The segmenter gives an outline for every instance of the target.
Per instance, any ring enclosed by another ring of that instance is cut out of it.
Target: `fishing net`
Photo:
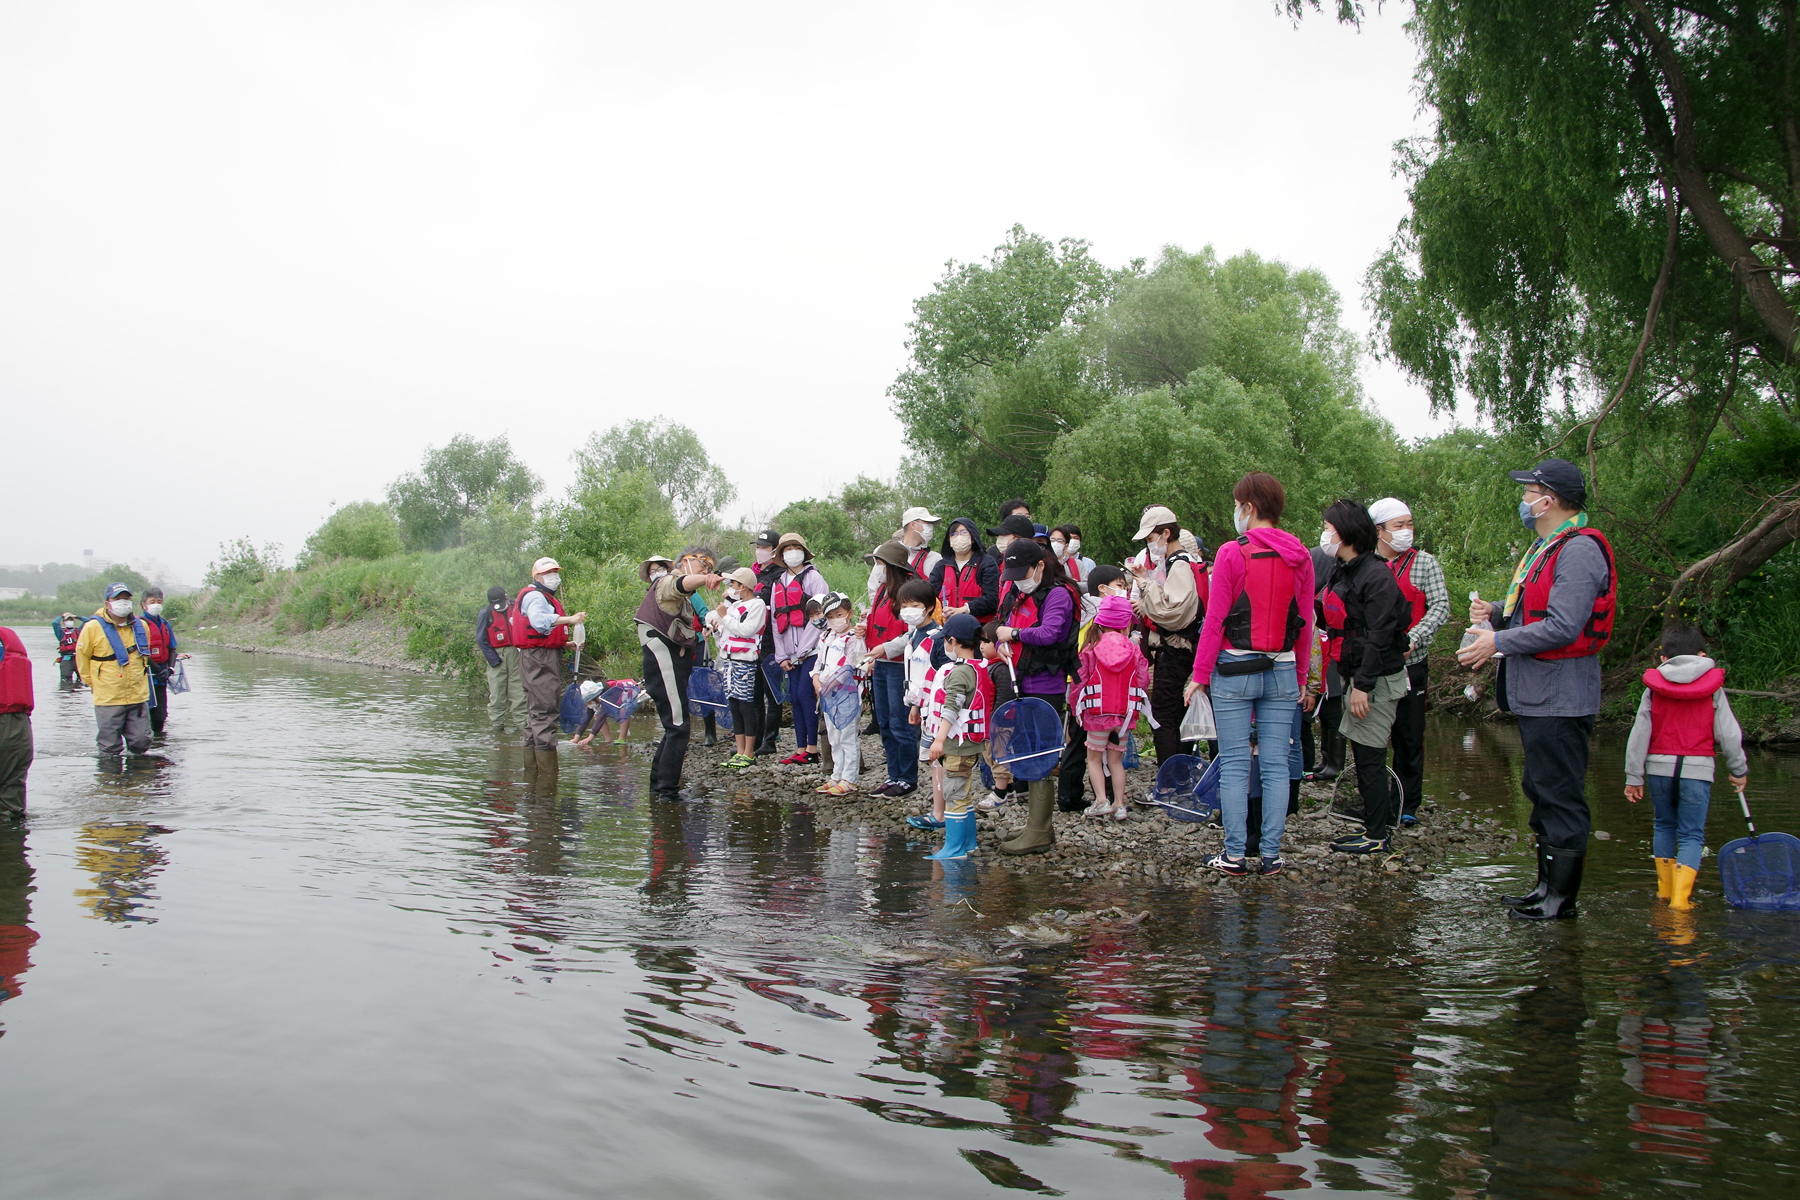
[[[715,716],[718,725],[728,730],[732,728],[730,711],[721,674],[717,669],[708,667],[694,668],[690,675],[688,687],[689,710],[695,715],[702,717]]]
[[[781,668],[775,658],[769,657],[762,660],[761,667],[765,679],[777,703],[785,704],[789,701],[787,672]]]
[[[1789,834],[1777,832],[1753,835],[1730,842],[1717,854],[1722,886],[1728,904],[1735,907],[1768,912],[1800,912],[1800,840]]]
[[[1031,782],[1046,778],[1056,769],[1064,744],[1062,721],[1050,704],[1036,697],[1024,697],[1004,703],[996,711],[990,725],[994,762],[1009,769],[1015,779]]]
[[[1212,814],[1200,805],[1195,794],[1205,773],[1204,765],[1193,755],[1176,754],[1161,765],[1149,799],[1173,819],[1190,822],[1203,822]]]
[[[587,714],[586,701],[582,695],[580,682],[573,682],[564,690],[559,709],[559,724],[562,734],[573,734],[585,721]]]
[[[641,686],[635,682],[627,684],[615,684],[608,687],[600,694],[600,707],[606,717],[616,722],[621,722],[632,716],[642,702],[645,694]]]
[[[840,728],[854,724],[860,716],[861,704],[861,691],[853,671],[841,668],[825,685],[821,692],[820,702],[829,724]]]

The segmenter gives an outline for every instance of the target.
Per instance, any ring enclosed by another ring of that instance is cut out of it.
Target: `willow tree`
[[[1504,431],[1532,433],[1540,448],[1587,462],[1598,507],[1627,543],[1623,551],[1666,597],[1718,598],[1800,537],[1800,442],[1793,407],[1800,334],[1800,38],[1795,4],[1694,0],[1414,0],[1409,28],[1420,49],[1419,94],[1436,119],[1432,134],[1399,150],[1412,210],[1367,278],[1379,347],[1424,384],[1439,412],[1469,402]],[[1326,6],[1342,20],[1362,21],[1362,5],[1344,0]],[[1284,0],[1293,17],[1321,0]]]

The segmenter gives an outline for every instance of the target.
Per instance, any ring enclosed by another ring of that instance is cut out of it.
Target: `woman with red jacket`
[[[869,557],[870,565],[881,571],[881,582],[875,586],[867,618],[856,630],[866,644],[871,668],[871,700],[886,759],[887,780],[871,794],[897,796],[909,794],[917,788],[919,729],[909,722],[910,708],[905,701],[905,650],[912,628],[902,619],[899,592],[903,584],[920,577],[908,566],[908,549],[896,539],[883,543]]]

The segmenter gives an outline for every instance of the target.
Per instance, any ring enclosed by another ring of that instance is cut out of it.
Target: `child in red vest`
[[[928,857],[941,860],[966,858],[976,845],[976,814],[971,795],[973,770],[988,740],[988,725],[994,710],[993,687],[980,653],[980,621],[965,613],[952,616],[944,626],[942,636],[948,659],[944,668],[933,671],[929,694],[925,697],[923,722],[932,739],[927,748],[927,761],[942,766],[945,839],[944,848]]]
[[[1732,788],[1741,793],[1747,784],[1747,759],[1742,746],[1742,732],[1722,688],[1725,674],[1705,652],[1705,642],[1699,630],[1689,624],[1672,624],[1663,631],[1660,666],[1644,672],[1645,691],[1627,744],[1625,797],[1635,803],[1644,796],[1646,775],[1653,807],[1653,850],[1658,878],[1658,896],[1679,911],[1692,908],[1691,895],[1701,861],[1716,751],[1724,754]]]
[[[1080,727],[1085,730],[1089,778],[1096,794],[1096,804],[1087,811],[1089,816],[1113,815],[1118,821],[1128,819],[1123,739],[1141,711],[1148,711],[1149,664],[1141,648],[1127,636],[1133,620],[1132,603],[1121,595],[1103,597],[1080,651],[1078,675],[1069,688],[1069,705]],[[1107,803],[1106,775],[1113,779],[1114,801]]]

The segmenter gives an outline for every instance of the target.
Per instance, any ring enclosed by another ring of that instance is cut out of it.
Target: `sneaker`
[[[1244,858],[1233,858],[1221,853],[1208,861],[1205,865],[1224,874],[1234,876],[1243,876],[1249,873]]]
[[[830,795],[839,797],[854,793],[857,789],[855,785],[847,781],[840,780],[832,783],[827,790]]]
[[[1367,832],[1360,829],[1354,832],[1338,836],[1332,840],[1331,846],[1345,845],[1353,843],[1363,839]]]
[[[813,789],[817,793],[834,794],[831,789],[836,785],[836,781],[829,781]]]
[[[818,764],[821,760],[821,755],[817,752],[809,752],[804,755],[804,765],[811,765]]]
[[[733,755],[722,763],[722,767],[729,769],[743,769],[753,764],[754,760],[749,756],[739,753]]]
[[[882,784],[870,790],[870,794],[874,796],[890,796],[894,794],[892,790],[896,785],[895,781],[889,779]]]
[[[1280,874],[1285,866],[1283,859],[1278,855],[1273,857],[1264,856],[1261,861],[1260,874],[1266,876]]]
[[[1366,854],[1385,853],[1390,847],[1386,840],[1377,840],[1362,833],[1351,839],[1341,839],[1332,843],[1331,851],[1354,854]]]
[[[809,760],[809,756],[805,753],[801,751],[797,751],[777,761],[782,765],[805,765]]]
[[[945,828],[945,822],[935,818],[929,814],[920,814],[907,817],[905,823],[914,828],[924,830],[933,830]]]
[[[1349,809],[1342,809],[1332,808],[1328,814],[1331,818],[1361,825],[1366,823],[1366,812],[1363,808]]]
[[[1406,813],[1401,816],[1400,820],[1400,824],[1404,826],[1409,826],[1416,825],[1419,819],[1417,815],[1412,813]]]
[[[910,784],[902,782],[896,782],[893,786],[893,790],[888,793],[890,796],[901,797],[909,795],[918,790],[916,784]]]
[[[1008,795],[996,790],[987,797],[977,801],[977,808],[983,811],[992,811],[1004,807],[1009,801]]]

